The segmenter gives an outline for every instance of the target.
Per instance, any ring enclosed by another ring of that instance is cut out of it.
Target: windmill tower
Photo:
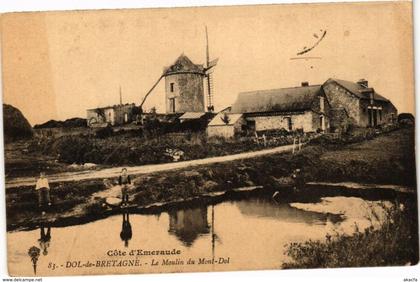
[[[205,27],[206,37],[206,63],[204,67],[202,64],[194,64],[186,55],[181,54],[171,66],[165,67],[162,74],[151,88],[146,94],[142,100],[139,107],[141,112],[145,101],[162,79],[165,79],[165,90],[166,114],[193,112],[205,112],[205,104],[207,104],[207,111],[211,112],[214,111],[213,100],[214,91],[212,74],[213,68],[217,65],[218,59],[210,60],[207,27]],[[207,90],[207,100],[205,96],[205,87]]]
[[[210,61],[209,49],[208,36],[207,26],[205,26],[206,42],[206,61],[205,74],[207,82],[207,111],[209,112],[213,112],[214,110],[213,100],[214,92],[214,86],[212,72],[213,74],[213,68],[217,65],[218,59],[219,58],[213,59],[215,60]]]

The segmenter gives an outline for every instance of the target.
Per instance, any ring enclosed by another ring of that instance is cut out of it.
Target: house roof
[[[99,109],[113,109],[125,107],[135,107],[135,103],[128,103],[124,104],[119,104],[107,106],[95,108],[87,109],[87,111],[95,111]]]
[[[191,73],[204,74],[204,69],[203,65],[195,64],[185,55],[181,54],[174,63],[170,66],[165,68],[163,74],[163,75],[167,75],[179,73]]]
[[[187,112],[185,113],[181,116],[178,118],[181,120],[189,120],[198,119],[205,115],[205,112]]]
[[[247,113],[270,112],[291,112],[311,109],[312,103],[321,90],[321,85],[311,85],[313,86],[308,86],[285,88],[266,90],[262,90],[246,92],[243,92],[239,94],[236,101],[232,106],[232,113]]]
[[[226,123],[223,121],[223,117],[225,114],[225,112],[219,112],[210,122],[208,125],[209,126],[217,126],[234,125],[242,116],[242,114],[238,114],[226,113],[226,114],[228,117],[228,123]]]
[[[339,79],[331,78],[326,82],[330,81],[334,81],[346,89],[360,99],[370,99],[370,96],[365,94],[367,89],[372,89],[374,92],[374,99],[377,100],[382,101],[389,102],[389,100],[379,94],[372,88],[368,88],[358,84],[358,83],[353,82]]]

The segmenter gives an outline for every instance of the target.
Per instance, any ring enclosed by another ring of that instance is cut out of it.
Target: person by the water
[[[41,172],[40,175],[39,179],[37,180],[35,189],[38,193],[38,203],[40,208],[43,209],[43,214],[45,214],[45,208],[51,206],[50,193],[50,188],[48,180],[45,176],[45,172]]]
[[[123,168],[119,177],[119,178],[118,182],[121,187],[122,197],[122,206],[128,205],[129,197],[128,193],[129,185],[131,185],[131,179],[126,168]]]
[[[129,214],[127,213],[123,213],[123,218],[122,229],[120,233],[120,237],[122,241],[124,241],[125,248],[126,247],[128,247],[129,241],[132,237],[132,228],[129,219]]]

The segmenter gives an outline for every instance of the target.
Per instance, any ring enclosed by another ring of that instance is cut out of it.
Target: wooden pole
[[[296,140],[295,136],[293,140],[293,145],[292,154],[296,153],[295,152]]]
[[[149,95],[154,89],[163,77],[163,75],[159,77],[159,78],[152,87],[147,93],[144,97],[140,105],[140,107],[141,109],[146,100]]]

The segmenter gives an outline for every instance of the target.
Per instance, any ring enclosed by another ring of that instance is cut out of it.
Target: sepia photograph
[[[419,262],[419,241],[415,143],[415,100],[413,30],[413,4],[409,1],[385,2],[286,4],[59,11],[1,13],[1,67],[3,111],[6,226],[8,275],[30,277],[86,275],[163,273],[398,266],[412,267]]]

